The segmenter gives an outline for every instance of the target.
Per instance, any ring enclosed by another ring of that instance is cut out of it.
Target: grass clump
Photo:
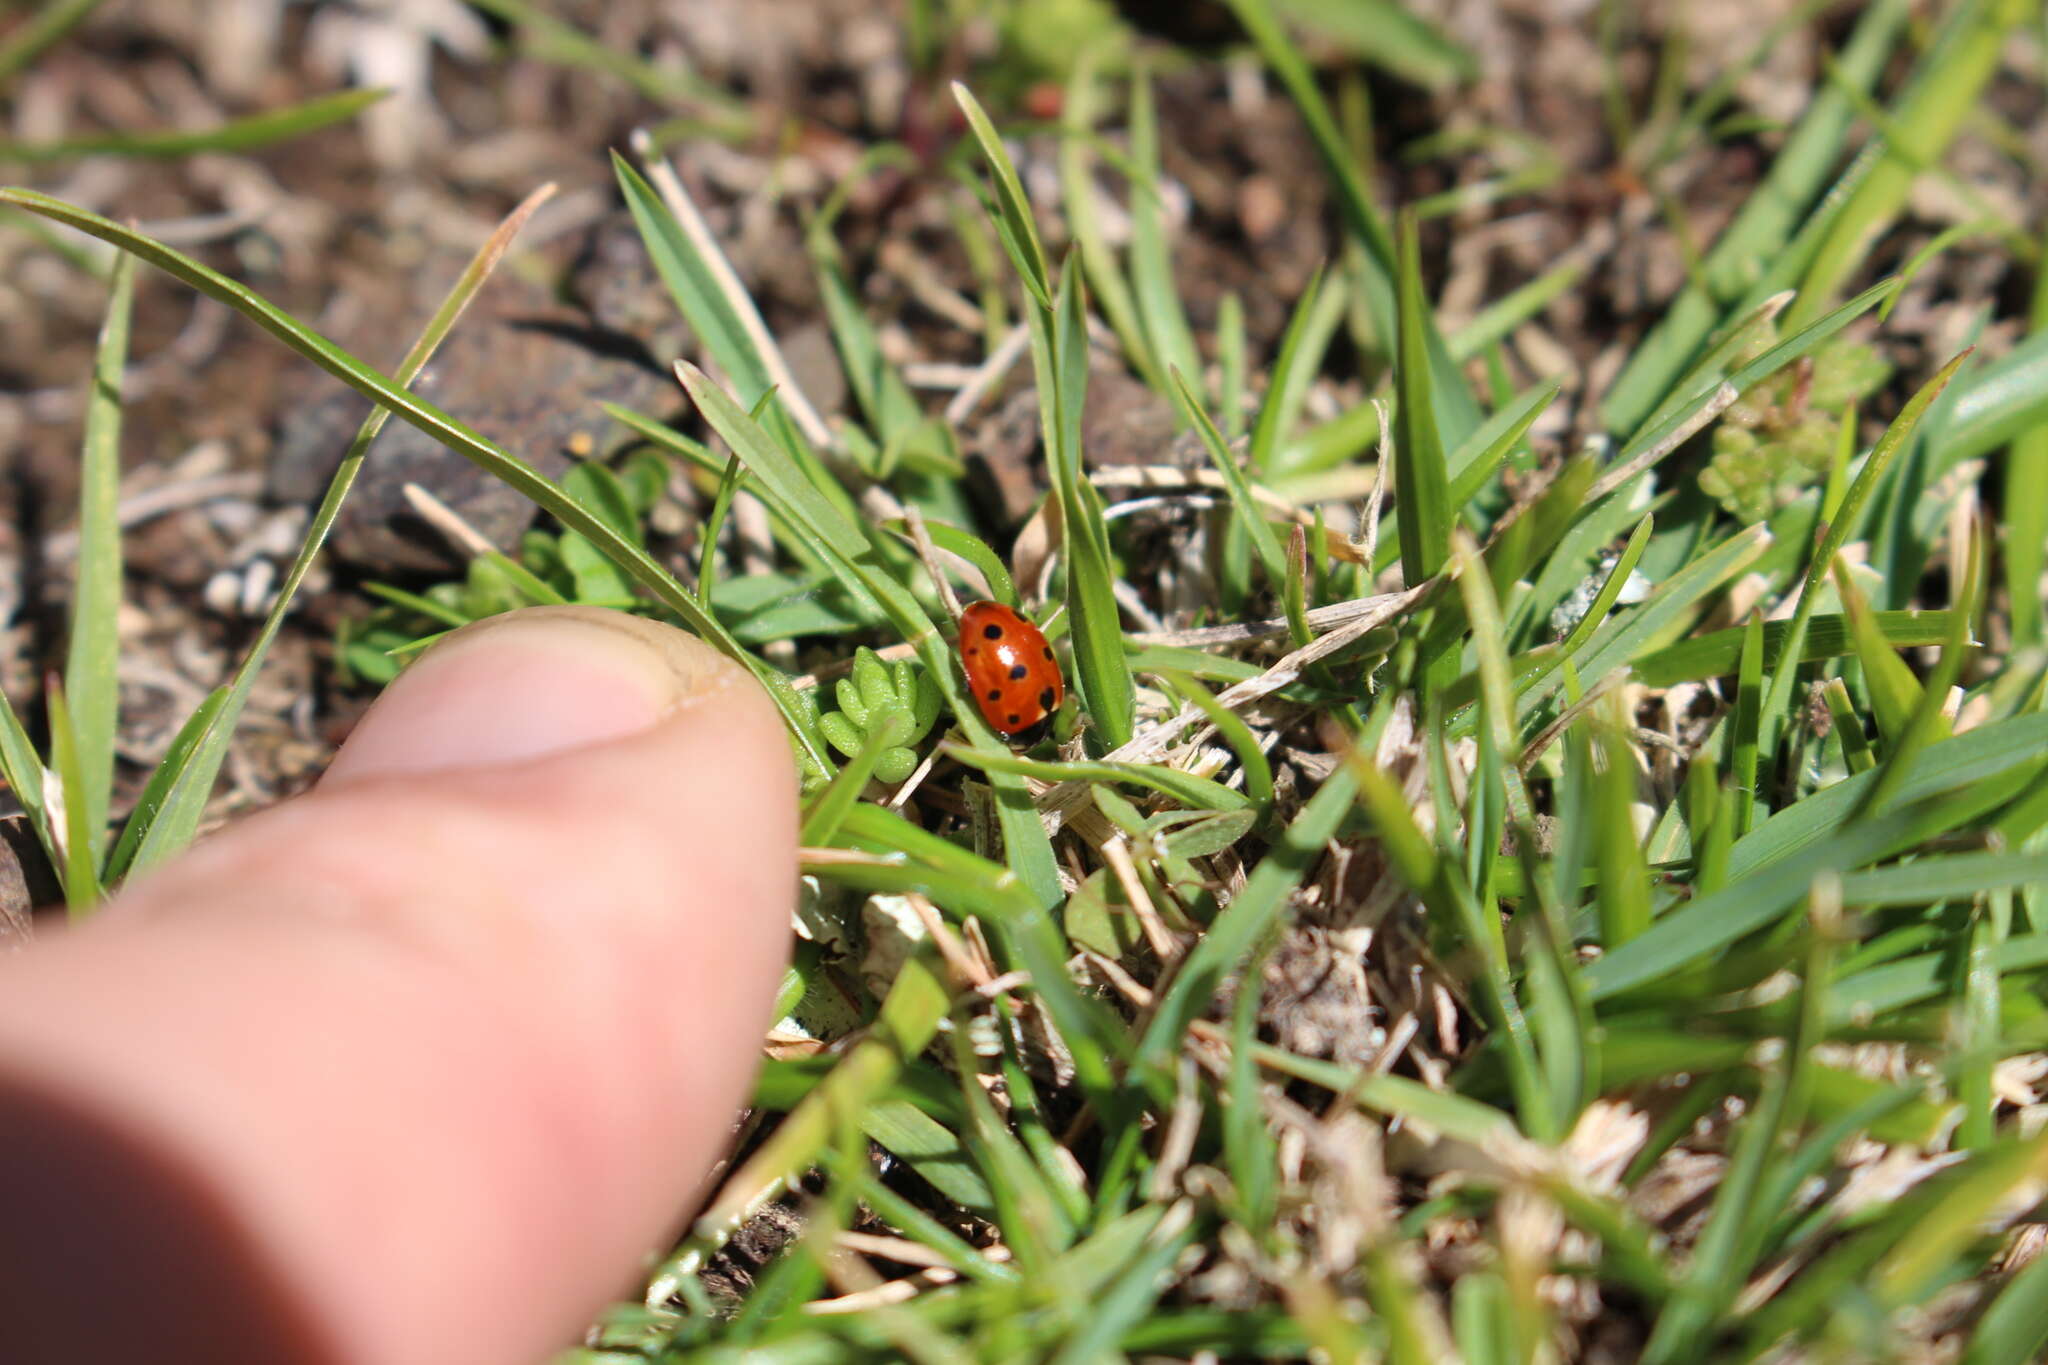
[[[1128,78],[1123,241],[1106,233],[1098,71],[1074,68],[1049,175],[1025,175],[1000,124],[963,88],[963,239],[994,237],[1009,268],[985,349],[1030,357],[1043,496],[1022,534],[979,514],[952,483],[962,418],[926,411],[885,353],[824,228],[809,243],[858,418],[839,429],[814,410],[680,181],[648,143],[617,174],[652,260],[717,375],[678,365],[701,429],[614,414],[649,445],[619,472],[587,464],[557,485],[233,282],[117,224],[28,191],[4,199],[101,237],[230,304],[380,404],[526,492],[556,521],[515,559],[481,555],[465,583],[400,597],[348,646],[364,673],[438,629],[521,600],[609,601],[679,622],[748,666],[777,699],[805,776],[806,915],[853,927],[845,954],[807,949],[787,998],[836,992],[863,1021],[838,1037],[779,1032],[743,1150],[643,1296],[596,1327],[581,1360],[1305,1358],[1429,1361],[2035,1358],[2048,1336],[2025,1215],[2048,1169],[2037,1121],[2048,1031],[2048,660],[2007,644],[2038,612],[2040,550],[2002,532],[1982,459],[2048,415],[2048,348],[1925,358],[1888,384],[1875,314],[1902,286],[1885,278],[1838,302],[1903,204],[1902,169],[1931,173],[2029,6],[1955,4],[1908,59],[1904,5],[1868,5],[1760,190],[1607,392],[1574,396],[1606,440],[1566,454],[1531,436],[1565,389],[1511,365],[1512,309],[1447,339],[1430,303],[1420,214],[1384,216],[1358,163],[1358,107],[1333,110],[1281,16],[1262,0],[1231,0],[1256,50],[1308,126],[1347,239],[1297,305],[1261,386],[1232,305],[1207,335],[1190,323],[1157,202],[1159,127],[1143,63]],[[981,720],[950,652],[951,602],[960,589],[1035,609],[1081,702],[1079,730],[1053,750],[1020,756]],[[1157,470],[1161,498],[1201,499],[1148,539],[1085,446],[1086,393],[1114,365],[1171,405],[1207,467]],[[1713,127],[1705,98],[1615,135],[1649,178]],[[701,495],[690,553],[657,542],[643,523],[673,473]],[[2005,500],[2048,496],[2035,450],[2000,470]]]

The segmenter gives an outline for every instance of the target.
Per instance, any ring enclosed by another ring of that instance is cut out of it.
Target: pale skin
[[[796,786],[790,751],[773,705],[745,673],[682,632],[590,608],[546,608],[494,619],[438,645],[385,692],[311,794],[235,824],[125,891],[91,922],[0,960],[0,1360],[519,1365],[573,1343],[584,1324],[665,1249],[727,1143],[784,960],[795,880]]]

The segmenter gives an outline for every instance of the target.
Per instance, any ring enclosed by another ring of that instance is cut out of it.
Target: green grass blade
[[[951,90],[967,121],[970,132],[982,151],[991,171],[997,226],[1025,287],[1039,307],[1049,313],[1054,309],[1052,274],[1026,197],[1014,165],[986,113],[964,85],[955,81]]]
[[[1646,516],[1636,526],[1587,610],[1558,647],[1558,653],[1567,659],[1576,655],[1600,628],[1619,599],[1647,546],[1654,527],[1654,517]]]
[[[1732,718],[1730,776],[1736,799],[1735,834],[1739,837],[1751,828],[1760,795],[1757,788],[1760,714],[1762,709],[1763,635],[1761,616],[1753,613],[1745,630],[1742,653],[1738,667],[1735,711]]]
[[[20,25],[0,47],[0,87],[4,85],[29,66],[40,54],[59,41],[97,8],[102,0],[51,0],[33,18]]]
[[[1437,575],[1448,558],[1452,519],[1444,445],[1436,419],[1433,376],[1427,351],[1429,311],[1420,274],[1418,227],[1411,215],[1401,222],[1398,280],[1398,363],[1395,381],[1399,399],[1395,420],[1395,503],[1399,518],[1400,559],[1405,580],[1411,587]]]
[[[1365,303],[1383,345],[1397,335],[1396,252],[1394,240],[1374,203],[1350,148],[1321,93],[1313,72],[1271,8],[1271,0],[1226,0],[1299,109],[1328,174],[1346,227],[1366,252]],[[1446,442],[1461,442],[1481,420],[1480,408],[1431,317],[1421,323],[1436,405],[1433,417]]]
[[[1769,665],[1770,685],[1761,713],[1764,752],[1775,752],[1779,730],[1790,702],[1808,627],[1817,604],[1821,585],[1841,548],[1860,531],[1865,510],[1899,452],[1904,448],[1930,406],[1937,400],[1971,352],[1965,351],[1952,359],[1916,392],[1885,431],[1851,485],[1835,517],[1826,523],[1808,566],[1793,619]]]
[[[1977,612],[1984,586],[1985,570],[1980,538],[1974,538],[1969,545],[1957,547],[1957,556],[1967,564],[1962,583],[1954,589],[1949,637],[1943,642],[1940,658],[1925,681],[1921,696],[1901,736],[1879,766],[1874,784],[1863,803],[1862,812],[1881,811],[1904,780],[1913,760],[1928,746],[1950,736],[1953,730],[1942,710],[1948,694],[1957,681],[1971,649],[1970,626]]]
[[[1282,10],[1295,22],[1359,57],[1425,89],[1440,92],[1479,74],[1475,57],[1436,27],[1396,0],[1277,0]]]
[[[338,515],[372,442],[391,416],[393,408],[381,405],[366,418],[332,477],[257,636],[227,687],[227,694],[200,735],[182,752],[174,748],[164,763],[178,762],[161,801],[148,816],[132,858],[132,871],[147,870],[182,850],[195,833],[232,740],[243,707],[297,592]],[[399,366],[395,376],[401,389],[418,376],[527,220],[554,191],[546,185],[515,209],[477,252]]]
[[[1149,74],[1141,68],[1132,78],[1128,130],[1132,174],[1130,272],[1138,317],[1160,370],[1176,370],[1198,383],[1202,374],[1201,361],[1174,276],[1172,258],[1163,217],[1159,183],[1159,142],[1156,113]]]
[[[45,848],[54,854],[57,847],[43,803],[45,767],[11,702],[0,692],[0,773],[22,806]]]
[[[97,871],[106,847],[119,701],[119,627],[123,566],[118,507],[121,477],[122,388],[127,361],[135,275],[134,257],[123,255],[115,262],[107,312],[100,332],[87,402],[80,470],[78,577],[71,611],[71,635],[65,673],[65,688],[73,729],[82,823],[70,825],[70,833]]]
[[[1033,322],[1033,355],[1041,389],[1046,441],[1051,454],[1052,480],[1062,515],[1067,587],[1066,595],[1077,688],[1092,720],[1091,743],[1105,751],[1129,742],[1135,724],[1135,688],[1123,642],[1121,617],[1112,586],[1117,578],[1099,498],[1085,474],[1079,429],[1087,375],[1087,341],[1082,285],[1071,257],[1062,273],[1055,310]]]
[[[47,696],[51,741],[51,770],[61,785],[64,832],[60,844],[62,857],[56,862],[70,916],[74,921],[88,914],[104,896],[90,842],[84,833],[87,812],[76,734],[60,682],[52,678]]]
[[[1615,716],[1599,728],[1599,744],[1604,760],[1593,781],[1593,809],[1599,812],[1591,832],[1598,878],[1596,888],[1603,946],[1611,949],[1639,937],[1651,926],[1650,875],[1633,815],[1637,781],[1633,748],[1622,725],[1626,716]]]
[[[809,444],[825,442],[829,432],[791,381],[788,368],[752,301],[677,180],[665,181],[675,202],[673,207],[617,152],[612,153],[615,175],[649,257],[705,351],[732,383],[743,405],[749,408],[774,395],[764,422],[778,441],[804,466],[806,477],[851,517],[854,509],[850,496],[819,464]]]
[[[1649,687],[1662,688],[1681,682],[1733,675],[1739,666],[1745,627],[1732,627],[1685,640],[1639,658],[1633,666],[1638,681]],[[1873,613],[1872,621],[1879,639],[1896,649],[1940,643],[1946,634],[1950,620],[1945,610],[1904,610]],[[1815,662],[1841,657],[1855,649],[1847,616],[1833,613],[1811,616],[1801,652],[1801,662]],[[1763,626],[1766,658],[1781,655],[1790,622],[1767,622]]]
[[[0,203],[14,205],[110,242],[243,314],[306,358],[515,489],[568,527],[589,539],[698,634],[754,674],[770,692],[809,760],[828,773],[834,769],[802,705],[796,701],[787,679],[743,649],[715,619],[704,614],[692,593],[640,547],[628,542],[527,465],[432,404],[409,393],[246,287],[181,254],[107,219],[32,190],[0,188]]]
[[[104,880],[111,886],[127,875],[142,837],[157,817],[180,774],[186,770],[194,747],[213,727],[220,710],[229,702],[231,686],[225,685],[215,688],[184,722],[146,784],[106,862]]]
[[[1845,564],[1836,561],[1836,590],[1845,608],[1850,625],[1853,650],[1862,668],[1862,682],[1887,750],[1902,741],[1912,715],[1924,694],[1920,683],[1876,625],[1875,614],[1870,610],[1866,597]]]
[[[986,580],[995,600],[1014,609],[1020,602],[1013,580],[1001,559],[985,541],[958,527],[939,522],[927,521],[924,528],[936,547],[967,560],[978,569]]]
[[[1266,576],[1268,588],[1277,594],[1288,580],[1285,557],[1279,542],[1220,432],[1208,416],[1185,374],[1176,367],[1169,371],[1169,391],[1184,422],[1197,432],[1207,453],[1222,479],[1236,515],[1235,524],[1245,532]]]
[[[1844,88],[1869,87],[1879,76],[1909,15],[1911,0],[1876,0],[1864,8],[1852,37],[1834,64],[1838,82],[1820,88],[1773,162],[1763,184],[1752,192],[1702,263],[1698,276],[1675,298],[1634,353],[1602,401],[1601,416],[1609,431],[1632,432],[1664,401],[1680,375],[1754,284],[1759,267],[1778,258],[1803,212],[1838,161],[1856,112]]]
[[[1955,823],[1941,826],[1944,831],[1974,818],[1970,808],[1982,801],[1998,804],[2026,787],[2043,753],[2048,751],[2048,713],[2034,713],[1992,722],[1930,748],[1909,766],[1910,772],[1895,798],[1900,804],[1946,795]],[[1846,778],[1777,813],[1741,840],[1731,852],[1730,874],[1742,878],[1804,852],[1850,827],[1853,815],[1877,779],[1872,772]]]
[[[1867,175],[1831,225],[1801,283],[1800,292],[1784,320],[1787,328],[1798,328],[1818,315],[1862,262],[1879,234],[1897,217],[1921,168],[1937,163],[1977,103],[1981,91],[1994,72],[2008,36],[2036,7],[2028,0],[1964,0],[1949,13],[1941,35],[1923,59],[1907,89],[1892,111],[1891,139],[1885,156]]]
[[[1271,763],[1250,728],[1236,712],[1225,707],[1195,678],[1183,672],[1169,671],[1161,675],[1181,698],[1200,710],[1238,759],[1245,781],[1245,792],[1254,807],[1263,812],[1271,805],[1275,789]]]
[[[1283,443],[1322,364],[1326,349],[1343,312],[1346,290],[1342,278],[1329,275],[1319,266],[1295,305],[1268,376],[1267,389],[1249,437],[1248,464],[1256,471],[1271,471],[1275,476],[1306,471],[1307,466],[1282,462],[1278,456],[1290,448]]]
[[[1802,901],[1817,876],[1845,873],[1890,852],[1924,823],[1916,810],[1896,810],[1859,822],[1752,875],[1739,876],[1720,892],[1696,899],[1656,921],[1647,932],[1587,966],[1584,977],[1594,1000],[1607,998],[1711,959],[1714,953],[1749,932],[1774,922]]]
[[[2009,1278],[1979,1318],[1962,1359],[1962,1365],[2029,1365],[2040,1360],[2048,1347],[2048,1257],[2037,1256]]]
[[[2020,648],[2048,643],[2048,605],[2044,605],[2044,575],[2048,575],[2048,426],[2036,425],[2014,439],[2006,457],[2002,489],[2002,560],[2014,642]],[[2048,271],[2037,271],[2029,322],[2036,337],[2048,336]],[[1966,395],[1958,394],[1953,407],[1960,408]]]
[[[1048,782],[1079,781],[1133,784],[1151,789],[1174,799],[1187,809],[1222,811],[1245,809],[1250,805],[1249,797],[1221,784],[1168,766],[1096,761],[1040,761],[1013,754],[954,748],[947,750],[957,761],[985,772],[1004,772],[1035,777]]]
[[[1061,110],[1062,141],[1059,152],[1061,197],[1069,232],[1079,252],[1098,309],[1118,339],[1134,370],[1156,391],[1164,387],[1164,373],[1139,317],[1138,307],[1098,213],[1096,183],[1093,172],[1098,110],[1096,50],[1086,49],[1076,61],[1066,87]]]
[[[42,144],[0,143],[0,162],[40,164],[100,154],[167,159],[206,153],[243,153],[261,149],[352,118],[390,93],[383,89],[360,89],[324,96],[293,106],[235,119],[208,129],[95,135]]]

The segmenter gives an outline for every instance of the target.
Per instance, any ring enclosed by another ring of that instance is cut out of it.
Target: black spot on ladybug
[[[1013,727],[1020,725],[1022,719],[1020,715],[1012,713],[1007,718],[1007,724]]]
[[[1003,627],[999,624],[992,623],[984,627],[983,635],[992,641],[1003,637]]]
[[[991,701],[1000,701],[1002,693],[1000,688],[991,688],[987,693],[987,699]]]
[[[1022,680],[1027,676],[1028,670],[1026,666],[1021,664],[1016,664],[1010,669],[1009,675],[1012,680]]]
[[[1047,687],[1040,693],[1039,702],[1040,708],[1044,710],[1053,709],[1055,697],[1053,688]]]
[[[1043,657],[1048,660],[1052,660],[1054,656],[1053,652],[1050,646],[1045,646],[1042,651]]]

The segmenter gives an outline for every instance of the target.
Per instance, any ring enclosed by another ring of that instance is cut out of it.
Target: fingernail
[[[463,628],[437,644],[393,682],[362,719],[338,754],[322,783],[507,764],[610,741],[646,730],[684,706],[723,690],[741,676],[739,668],[709,646],[680,630],[616,611],[571,606],[534,608],[492,617]]]

